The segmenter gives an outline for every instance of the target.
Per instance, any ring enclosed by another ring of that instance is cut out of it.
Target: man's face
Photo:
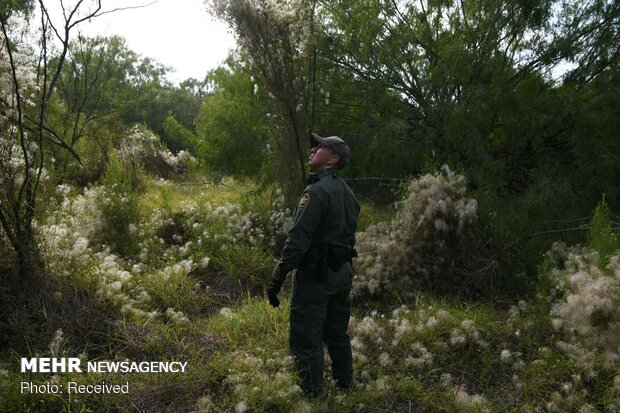
[[[339,160],[339,156],[333,153],[332,150],[328,148],[321,145],[317,145],[311,149],[308,163],[312,172],[319,172],[326,167],[330,167],[336,164]]]

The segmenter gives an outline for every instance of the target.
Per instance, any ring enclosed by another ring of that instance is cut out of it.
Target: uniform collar
[[[327,176],[336,177],[338,176],[338,168],[332,167],[328,168],[324,168],[319,174],[318,173],[319,177]]]
[[[306,178],[306,184],[309,185],[313,184],[319,181],[322,177],[329,176],[333,177],[334,178],[338,176],[338,168],[324,168],[322,172],[317,173],[311,172]]]

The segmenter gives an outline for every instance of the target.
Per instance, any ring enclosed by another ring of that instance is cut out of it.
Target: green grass
[[[357,224],[357,231],[364,231],[371,225],[387,221],[393,218],[397,210],[389,206],[380,206],[370,202],[362,202],[360,214]]]
[[[215,411],[232,411],[242,400],[253,412],[292,411],[306,403],[317,410],[324,402],[334,411],[366,411],[405,411],[409,410],[448,412],[457,411],[454,395],[458,386],[466,384],[468,393],[482,395],[492,412],[534,411],[537,406],[544,406],[565,383],[571,383],[579,372],[570,360],[553,348],[553,333],[534,308],[525,316],[510,320],[491,306],[423,299],[409,313],[398,316],[398,320],[407,319],[412,327],[396,346],[391,344],[397,326],[390,315],[374,316],[382,342],[363,335],[365,361],[356,359],[354,367],[357,389],[345,395],[339,393],[328,379],[325,399],[320,401],[306,400],[295,387],[295,377],[288,353],[288,304],[285,295],[279,309],[272,308],[264,298],[250,297],[236,306],[208,317],[195,317],[189,324],[173,325],[162,319],[145,322],[126,321],[119,325],[118,333],[110,341],[110,357],[137,360],[188,360],[191,373],[183,375],[113,375],[108,382],[131,382],[131,396],[107,397],[83,397],[77,402],[67,396],[32,397],[16,394],[17,383],[27,377],[15,373],[3,379],[2,406],[18,410],[79,411],[84,407],[99,411],[121,406],[121,411],[132,411],[134,405],[153,411],[188,411],[194,409],[200,399]],[[618,395],[618,389],[613,390],[613,374],[608,372],[577,386],[572,395],[586,389],[589,396],[574,398],[575,409],[587,401],[600,406],[611,403]],[[452,347],[449,342],[453,330],[460,327],[464,320],[473,320],[484,346],[471,338],[462,346]],[[417,355],[412,349],[413,343],[422,343],[433,355],[432,364],[421,368],[409,365],[405,358]],[[415,325],[437,314],[441,309],[449,315],[430,330],[416,331]],[[73,380],[82,383],[95,383],[106,378],[98,375],[61,375],[61,381]],[[503,349],[509,349],[524,365],[502,363],[499,355]],[[378,361],[382,353],[389,353],[392,361],[383,367]],[[447,385],[441,381],[444,374],[451,374],[452,382]],[[353,312],[358,324],[364,315]],[[359,336],[354,326],[351,337]],[[78,349],[68,349],[68,354],[74,354]],[[50,379],[37,377],[41,383]]]
[[[121,292],[136,300],[140,290],[148,293],[150,299],[134,305],[145,311],[157,311],[159,316],[139,316],[123,313],[115,298],[99,294],[97,256],[65,257],[50,267],[50,295],[25,303],[2,304],[4,326],[18,338],[6,339],[0,353],[0,411],[87,412],[107,411],[232,412],[241,402],[252,412],[326,411],[341,412],[453,412],[457,411],[524,412],[545,411],[547,404],[559,398],[562,411],[579,411],[587,402],[597,411],[613,411],[613,403],[620,398],[620,378],[597,360],[597,376],[589,377],[555,346],[560,337],[552,330],[544,294],[549,282],[548,268],[541,266],[541,297],[529,299],[526,311],[511,317],[506,309],[511,303],[490,303],[431,297],[420,294],[395,316],[402,303],[389,297],[381,302],[353,303],[352,338],[364,348],[355,350],[354,371],[357,389],[345,394],[338,392],[327,376],[325,398],[309,401],[299,392],[288,348],[289,306],[286,287],[281,296],[282,307],[273,309],[262,294],[276,257],[259,243],[237,242],[222,250],[216,241],[207,241],[188,253],[196,264],[190,272],[173,272],[164,277],[163,269],[179,261],[183,255],[171,241],[183,225],[189,225],[182,204],[189,200],[199,207],[208,201],[215,205],[230,202],[239,203],[243,210],[266,215],[270,202],[268,191],[258,192],[252,182],[199,185],[170,185],[147,179],[142,193],[137,195],[140,217],[148,216],[155,208],[165,211],[164,218],[177,216],[179,222],[170,228],[169,240],[149,244],[148,265],[123,285]],[[64,354],[74,356],[84,353],[87,359],[174,360],[188,361],[188,374],[134,375],[63,374],[58,377],[18,373],[18,358],[36,354],[49,355],[48,345],[58,327],[65,332]],[[97,383],[104,380],[114,383],[131,382],[130,395],[31,395],[18,393],[20,380],[32,380],[41,383],[51,380]],[[363,203],[358,230],[393,217],[394,210]],[[185,229],[183,242],[196,240],[204,230],[221,231],[226,223],[209,221],[199,213],[195,216],[203,227]],[[469,397],[480,396],[482,401],[463,408],[463,393],[456,397],[458,389],[465,389]],[[165,313],[169,307],[182,312],[188,321],[178,322]],[[374,326],[367,335],[359,328],[368,316]],[[431,362],[421,363],[421,345],[433,356]],[[500,355],[506,349],[512,354],[511,362],[503,362]],[[198,262],[205,255],[212,259],[206,268]],[[135,262],[129,258],[121,264],[128,270]],[[461,334],[466,338],[462,344],[451,343]],[[570,382],[571,390],[562,390]]]
[[[198,204],[209,202],[213,204],[222,204],[227,202],[236,203],[240,203],[247,200],[248,194],[256,189],[256,185],[250,181],[237,181],[230,179],[225,179],[221,181],[214,181],[208,176],[201,176],[197,179],[192,181],[182,181],[180,182],[168,181],[163,182],[152,178],[146,178],[144,183],[145,189],[141,199],[141,204],[144,213],[155,208],[174,209],[186,201],[192,201]]]

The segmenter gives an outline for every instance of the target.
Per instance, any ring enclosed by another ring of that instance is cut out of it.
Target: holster
[[[303,261],[300,267],[301,271],[306,274],[311,275],[319,282],[323,282],[327,281],[328,270],[339,271],[346,262],[351,262],[354,257],[357,257],[357,252],[354,248],[332,245],[331,244],[312,244]]]
[[[301,272],[312,276],[319,282],[323,282],[327,281],[328,265],[328,244],[312,244],[300,266]]]
[[[347,262],[352,262],[352,258],[357,257],[357,252],[355,249],[348,247],[332,245],[329,245],[327,257],[328,261],[329,268],[333,271],[337,271]]]

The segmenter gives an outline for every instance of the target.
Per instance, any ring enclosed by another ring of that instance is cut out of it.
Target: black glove
[[[274,307],[279,307],[280,302],[277,296],[286,277],[286,273],[282,274],[280,266],[280,262],[278,262],[274,268],[271,280],[268,285],[267,289],[267,293],[270,304]]]

